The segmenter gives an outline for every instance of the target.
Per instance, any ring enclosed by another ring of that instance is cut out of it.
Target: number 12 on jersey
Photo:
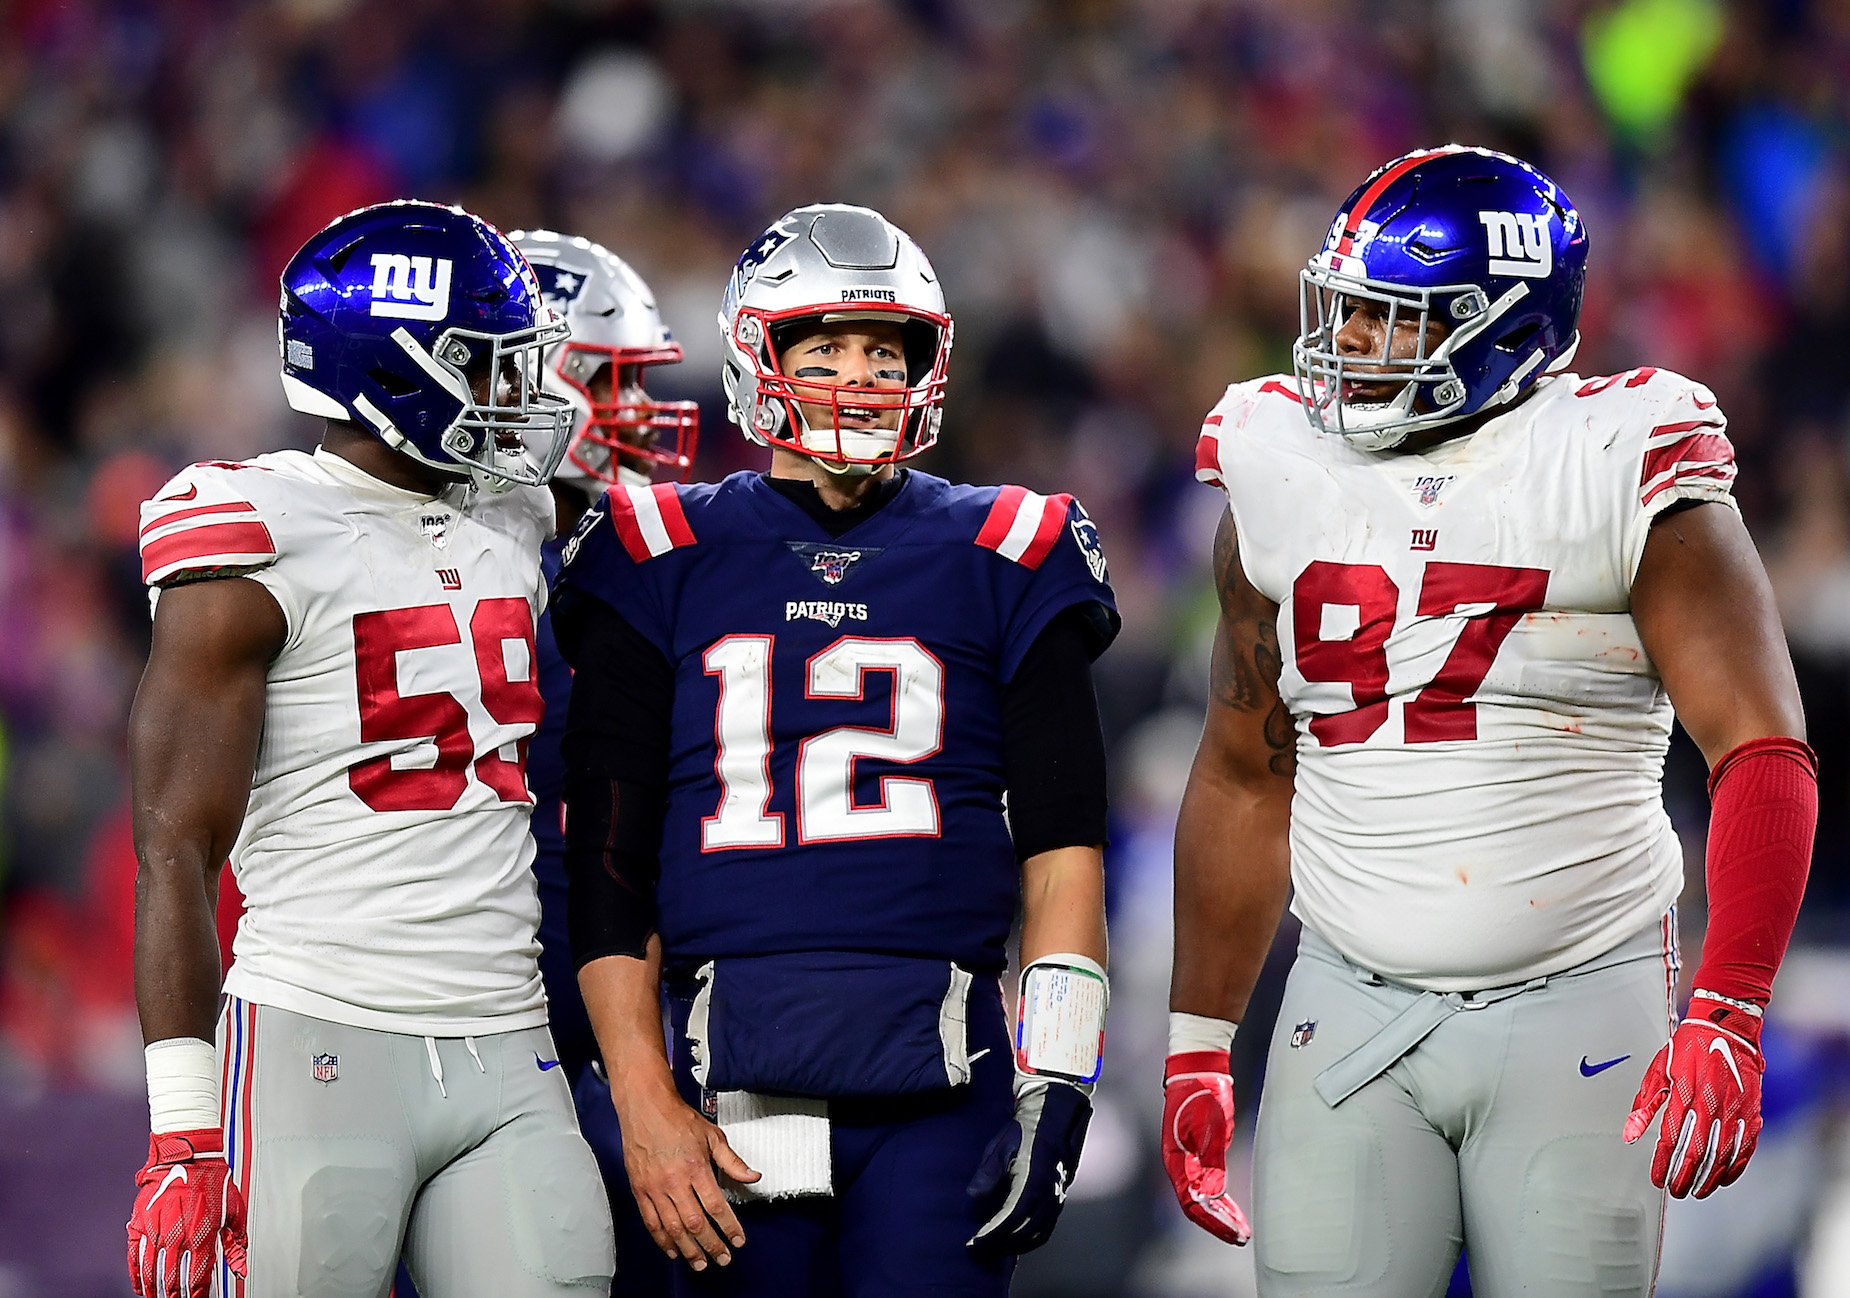
[[[1298,671],[1308,681],[1349,684],[1353,701],[1352,710],[1313,717],[1308,728],[1322,747],[1364,743],[1385,723],[1388,715],[1388,641],[1396,626],[1399,589],[1382,566],[1318,561],[1310,563],[1293,583],[1293,634]],[[1477,739],[1477,711],[1471,699],[1485,679],[1501,647],[1523,615],[1544,605],[1549,574],[1541,569],[1433,561],[1425,566],[1417,609],[1418,617],[1442,618],[1471,610],[1458,638],[1434,678],[1403,706],[1404,739],[1409,744]],[[1359,624],[1350,636],[1325,638],[1322,630],[1328,608],[1355,608]]]
[[[810,658],[805,671],[805,699],[864,700],[869,672],[892,673],[892,718],[889,727],[840,726],[808,735],[801,741],[796,766],[797,840],[806,843],[939,834],[940,821],[936,794],[931,779],[890,775],[880,778],[880,800],[865,807],[854,802],[855,764],[861,757],[909,765],[939,752],[944,731],[943,666],[916,638],[887,639],[847,636]],[[715,716],[716,772],[722,794],[715,814],[702,819],[702,851],[784,846],[784,815],[770,810],[772,636],[738,634],[719,639],[702,655],[705,674],[719,677],[719,697]]]

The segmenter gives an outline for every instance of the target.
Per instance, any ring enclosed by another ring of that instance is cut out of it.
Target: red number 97
[[[1307,681],[1345,683],[1351,686],[1352,710],[1312,718],[1308,729],[1323,747],[1362,743],[1379,729],[1388,716],[1389,641],[1396,624],[1399,589],[1380,565],[1316,561],[1307,566],[1293,585],[1293,636],[1298,670]],[[1425,566],[1417,611],[1419,617],[1449,617],[1468,608],[1467,621],[1441,668],[1419,693],[1406,701],[1403,717],[1405,743],[1477,739],[1477,707],[1471,700],[1484,681],[1502,645],[1523,615],[1545,603],[1549,573],[1540,569],[1432,561]],[[1356,609],[1357,625],[1350,636],[1323,638],[1327,607]]]

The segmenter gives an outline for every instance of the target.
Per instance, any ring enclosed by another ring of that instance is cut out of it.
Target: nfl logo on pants
[[[324,1053],[312,1055],[312,1079],[324,1083],[332,1083],[338,1079],[338,1055]]]
[[[1290,1047],[1294,1049],[1302,1048],[1313,1039],[1316,1028],[1316,1021],[1306,1021],[1295,1026],[1289,1042]]]

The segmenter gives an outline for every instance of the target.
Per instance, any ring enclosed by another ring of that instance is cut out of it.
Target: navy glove
[[[1006,1186],[999,1208],[967,1244],[972,1249],[991,1256],[1025,1253],[1041,1246],[1050,1238],[1077,1168],[1091,1112],[1089,1096],[1078,1086],[1035,1078],[1024,1078],[1017,1091],[1014,1116],[989,1144],[967,1191],[973,1199],[990,1199]]]

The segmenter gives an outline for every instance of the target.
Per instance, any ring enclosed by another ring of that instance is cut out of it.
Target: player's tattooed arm
[[[1224,511],[1214,539],[1213,567],[1221,612],[1210,665],[1210,686],[1213,702],[1219,707],[1262,716],[1258,732],[1269,753],[1267,763],[1275,775],[1288,776],[1295,770],[1295,734],[1292,720],[1277,691],[1282,664],[1277,628],[1278,607],[1255,589],[1242,570],[1233,515]]]
[[[235,840],[249,795],[263,723],[267,667],[286,639],[286,621],[271,594],[254,580],[197,581],[164,590],[157,606],[149,661],[132,708],[129,731],[134,843],[137,856],[134,963],[137,1003],[146,1042],[182,1037],[213,1040],[221,969],[215,922],[218,873]]]
[[[1278,608],[1252,586],[1241,569],[1232,517],[1226,515],[1215,540],[1214,567],[1222,610],[1215,642],[1207,716],[1178,817],[1175,850],[1175,952],[1170,1004],[1173,1010],[1238,1022],[1242,1017],[1280,919],[1289,889],[1289,826],[1295,764],[1291,721],[1277,691],[1281,662],[1277,632]]]

